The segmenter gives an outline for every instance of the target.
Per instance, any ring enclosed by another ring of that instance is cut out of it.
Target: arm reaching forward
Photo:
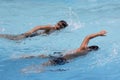
[[[86,36],[81,45],[79,49],[82,50],[87,48],[88,46],[89,40],[96,37],[101,36],[105,36],[106,33],[108,33],[104,30],[101,31],[93,34],[91,34],[87,36]]]
[[[39,30],[49,30],[53,28],[49,25],[46,26],[37,26],[25,33],[25,35],[30,35],[35,32]]]

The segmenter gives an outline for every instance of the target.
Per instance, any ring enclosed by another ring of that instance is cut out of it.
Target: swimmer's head
[[[88,49],[88,50],[92,51],[96,51],[100,48],[98,46],[94,45],[93,46],[89,46]]]
[[[56,29],[59,30],[64,28],[68,26],[67,22],[63,20],[62,20],[58,22],[56,26]]]

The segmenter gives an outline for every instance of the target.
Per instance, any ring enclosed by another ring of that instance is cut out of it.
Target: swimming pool
[[[113,80],[119,80],[120,78],[120,68],[119,70],[120,64],[120,42],[119,44],[120,39],[119,35],[120,27],[119,20],[120,22],[120,1],[118,0],[43,0],[7,0],[0,0],[0,34],[19,34],[27,31],[37,25],[51,24],[55,24],[57,21],[61,20],[65,20],[69,23],[69,27],[61,31],[52,34],[48,36],[38,36],[33,38],[29,38],[21,41],[13,41],[4,39],[0,39],[0,79],[3,80],[59,80]],[[99,37],[95,39],[92,40],[89,45],[95,44],[100,46],[100,50],[96,52],[91,52],[91,53],[81,57],[74,59],[69,63],[64,65],[48,67],[46,71],[41,73],[37,72],[35,68],[39,66],[39,65],[44,62],[48,60],[44,59],[40,59],[36,58],[32,59],[19,59],[19,56],[24,55],[36,55],[44,53],[45,54],[51,54],[54,52],[61,52],[66,51],[77,48],[79,47],[82,40],[88,34],[100,31],[101,30],[107,30],[107,33],[108,32],[106,37]],[[31,70],[26,73],[22,73],[21,70],[22,69],[29,66],[32,66]]]

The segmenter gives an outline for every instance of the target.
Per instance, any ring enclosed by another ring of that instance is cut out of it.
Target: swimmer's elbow
[[[88,39],[88,40],[93,38],[96,37],[92,34],[87,36],[86,35],[86,39]]]

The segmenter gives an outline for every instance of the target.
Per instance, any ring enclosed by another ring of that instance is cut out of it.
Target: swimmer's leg
[[[14,35],[4,34],[0,34],[0,38],[3,38],[11,40],[20,40],[26,37],[23,35]]]
[[[22,69],[21,70],[22,73],[40,73],[45,71],[45,67],[37,65],[32,65],[27,67],[26,67]]]
[[[29,55],[23,55],[18,58],[23,59],[28,59],[35,58],[37,56]]]
[[[50,60],[49,61],[42,64],[41,64],[43,67],[48,66],[54,65]]]
[[[35,72],[40,73],[46,71],[46,69],[46,67],[56,65],[58,64],[59,66],[61,61],[57,59],[60,59],[58,58],[55,59],[53,59],[41,64],[39,67],[32,66],[28,66],[28,67],[22,69],[21,71],[22,73],[26,73],[33,72],[31,73]],[[48,71],[65,71],[65,69],[58,69],[56,70],[47,70]],[[57,60],[57,61],[56,62],[56,60]]]
[[[46,71],[46,67],[51,65],[53,64],[49,61],[47,62],[46,62],[42,64],[41,64],[38,66],[37,67],[33,65],[34,66],[29,66],[22,69],[21,70],[22,73],[40,73]]]
[[[25,59],[38,58],[51,58],[51,56],[42,54],[38,55],[24,55],[20,56],[20,58]]]

